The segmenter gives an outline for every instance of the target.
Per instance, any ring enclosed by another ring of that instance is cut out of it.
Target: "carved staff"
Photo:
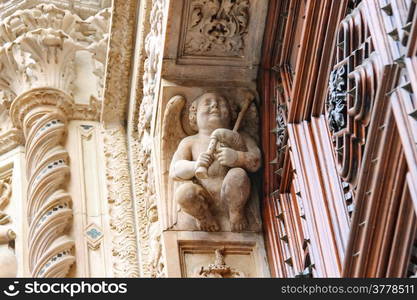
[[[233,132],[237,132],[239,129],[242,121],[250,105],[254,99],[254,95],[250,92],[249,91],[246,95],[237,119],[233,128]],[[209,166],[204,166],[206,165],[199,164],[196,169],[195,176],[199,179],[204,179],[208,178],[208,170]],[[213,155],[218,143],[218,141],[216,137],[211,137],[207,152],[209,155]]]

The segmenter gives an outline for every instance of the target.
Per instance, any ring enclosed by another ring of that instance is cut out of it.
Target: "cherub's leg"
[[[249,197],[250,193],[250,180],[245,170],[241,168],[231,168],[224,179],[221,192],[221,196],[223,201],[228,204],[229,210],[229,215],[231,227],[231,231],[238,232],[242,231],[246,228],[247,224],[245,213],[245,206]]]
[[[192,216],[197,220],[198,225],[201,230],[206,231],[218,231],[219,227],[216,221],[212,215],[210,211],[209,204],[209,194],[199,185],[191,182],[187,182],[178,187],[175,193],[175,200],[179,204],[183,211]]]

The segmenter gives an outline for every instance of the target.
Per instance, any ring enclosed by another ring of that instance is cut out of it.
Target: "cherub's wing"
[[[178,210],[177,205],[174,201],[173,197],[174,191],[174,186],[175,182],[169,177],[169,172],[171,161],[175,152],[176,151],[181,140],[187,136],[182,126],[181,115],[187,100],[182,96],[177,95],[170,99],[166,107],[164,114],[162,128],[162,141],[161,148],[162,154],[161,158],[162,184],[164,188],[162,198],[164,202],[160,207],[163,216],[162,225],[164,229],[172,227],[176,223]]]

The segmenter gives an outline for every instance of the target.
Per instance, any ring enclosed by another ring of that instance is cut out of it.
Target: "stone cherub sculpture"
[[[254,139],[247,133],[238,131],[241,122],[254,96],[251,92],[244,93],[244,99],[239,99],[243,105],[232,131],[233,114],[232,103],[223,96],[216,92],[208,92],[195,99],[189,109],[189,118],[190,124],[198,133],[183,138],[176,149],[171,162],[169,171],[171,178],[180,183],[174,191],[174,199],[180,206],[184,212],[194,217],[200,230],[207,231],[220,231],[220,227],[214,212],[219,209],[228,210],[231,231],[239,232],[245,230],[247,226],[245,207],[250,196],[251,182],[248,173],[255,172],[259,169],[261,161],[261,153]]]

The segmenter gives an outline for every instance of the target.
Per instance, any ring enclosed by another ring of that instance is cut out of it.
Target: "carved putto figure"
[[[217,231],[221,229],[216,218],[218,214],[225,211],[229,218],[231,231],[239,232],[246,229],[248,223],[245,212],[247,202],[251,193],[251,182],[248,174],[256,171],[260,168],[261,154],[256,142],[250,135],[243,131],[239,131],[240,125],[254,97],[252,93],[246,92],[241,100],[241,110],[233,128],[232,123],[234,116],[233,104],[217,92],[208,92],[195,99],[189,108],[189,119],[191,127],[198,133],[183,138],[174,153],[170,167],[170,177],[179,182],[174,193],[174,199],[184,212],[194,217],[200,230],[207,231]],[[179,100],[174,97],[171,101]]]

